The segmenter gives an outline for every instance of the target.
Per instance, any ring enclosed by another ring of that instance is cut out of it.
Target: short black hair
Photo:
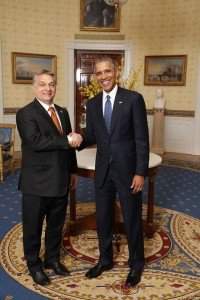
[[[101,62],[110,62],[116,70],[118,68],[118,64],[117,61],[110,56],[106,55],[100,55],[96,57],[94,63],[94,72],[95,70],[96,64],[100,63]]]

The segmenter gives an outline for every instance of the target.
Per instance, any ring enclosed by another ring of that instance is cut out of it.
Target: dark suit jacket
[[[19,188],[25,193],[41,196],[57,197],[65,195],[67,193],[70,175],[71,172],[75,172],[77,167],[75,151],[68,145],[67,134],[71,132],[71,126],[68,112],[64,109],[56,105],[55,106],[61,121],[64,134],[61,136],[52,121],[48,113],[35,98],[34,101],[18,111],[16,117],[17,125],[22,142],[22,163],[21,174],[19,182]]]
[[[139,93],[127,90],[119,87],[116,96],[113,109],[111,125],[111,131],[110,135],[108,134],[103,116],[102,105],[102,93],[88,101],[87,110],[85,137],[83,147],[93,144],[97,144],[96,171],[96,183],[99,187],[103,183],[110,160],[112,160],[112,164],[115,168],[122,183],[130,186],[131,181],[134,174],[145,176],[147,175],[149,158],[149,143],[147,119],[145,105],[143,97]]]

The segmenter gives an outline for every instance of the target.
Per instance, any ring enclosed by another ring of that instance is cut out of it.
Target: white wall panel
[[[171,152],[184,153],[193,154],[193,142],[194,122],[194,118],[178,117],[172,117],[168,116],[170,117],[165,117],[165,151],[167,152]]]

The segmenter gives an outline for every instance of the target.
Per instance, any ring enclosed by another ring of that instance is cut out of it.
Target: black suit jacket
[[[56,197],[65,195],[67,193],[69,184],[70,174],[71,173],[76,171],[77,165],[75,151],[68,145],[67,134],[71,132],[71,126],[68,112],[64,109],[56,105],[55,106],[61,121],[64,134],[61,136],[52,121],[48,113],[35,98],[34,101],[18,111],[16,117],[17,125],[22,143],[22,161],[21,174],[19,182],[19,187],[22,191],[24,193],[42,196]]]
[[[102,92],[88,102],[87,106],[86,127],[83,147],[93,144],[97,144],[96,171],[96,183],[98,186],[102,185],[105,177],[110,160],[112,160],[112,164],[115,168],[121,182],[129,186],[130,186],[134,174],[145,176],[147,175],[149,158],[149,143],[147,118],[144,99],[139,93],[127,90],[119,87],[116,96],[113,109],[110,136],[107,131],[103,115],[102,106]]]

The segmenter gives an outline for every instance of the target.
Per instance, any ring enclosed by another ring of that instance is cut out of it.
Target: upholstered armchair
[[[6,172],[13,172],[14,168],[14,147],[15,135],[15,131],[16,125],[14,124],[6,124],[0,123],[0,181],[2,181],[4,180],[4,176]]]

